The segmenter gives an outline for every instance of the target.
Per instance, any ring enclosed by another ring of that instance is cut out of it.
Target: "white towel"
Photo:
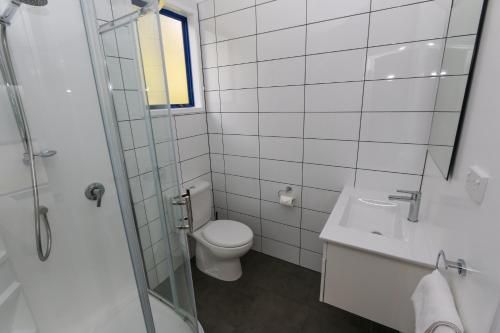
[[[415,290],[412,297],[415,312],[416,328],[415,333],[463,333],[463,326],[457,311],[452,293],[446,280],[437,269],[434,272],[422,278]]]

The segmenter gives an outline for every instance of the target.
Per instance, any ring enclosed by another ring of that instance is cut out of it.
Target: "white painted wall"
[[[499,326],[489,329],[496,312],[499,300],[500,270],[497,257],[500,250],[500,156],[498,146],[500,139],[499,125],[500,121],[500,104],[498,78],[500,74],[500,41],[497,36],[500,29],[500,2],[490,1],[469,102],[452,179],[448,182],[443,180],[432,159],[428,158],[422,188],[424,199],[422,210],[423,220],[428,220],[448,230],[447,237],[443,240],[446,253],[452,258],[462,257],[466,260],[469,267],[477,271],[462,279],[453,272],[448,275],[467,332],[477,333],[498,332]],[[467,170],[470,165],[477,165],[484,169],[491,177],[484,202],[480,205],[473,202],[466,193],[464,187]]]
[[[26,109],[34,137],[41,148],[56,149],[58,154],[39,163],[44,185],[41,190],[41,203],[48,206],[53,235],[52,255],[47,263],[41,263],[36,256],[32,210],[32,198],[27,175],[28,169],[21,163],[22,149],[11,145],[19,140],[10,108],[3,90],[0,99],[0,188],[8,180],[11,187],[8,192],[0,194],[0,234],[26,295],[41,333],[92,332],[93,328],[106,314],[135,295],[136,290],[106,145],[79,1],[53,0],[44,8],[31,8],[24,6],[9,30],[13,56],[18,77],[22,87]],[[85,187],[95,181],[103,182],[106,190],[102,208],[97,209],[94,202],[88,201],[83,194]],[[15,166],[9,170],[4,169],[9,164]]]

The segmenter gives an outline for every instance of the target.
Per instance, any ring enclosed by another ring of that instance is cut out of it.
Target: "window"
[[[160,23],[162,40],[164,51],[164,61],[166,68],[170,102],[172,108],[185,108],[194,106],[194,98],[190,54],[187,18],[183,16],[166,9],[160,9]],[[152,109],[166,108],[165,91],[163,81],[163,70],[161,67],[161,56],[160,56],[158,39],[155,33],[155,27],[156,25],[153,18],[145,19],[139,24],[139,32],[141,44],[141,53],[143,58],[145,79],[148,89],[148,101]]]

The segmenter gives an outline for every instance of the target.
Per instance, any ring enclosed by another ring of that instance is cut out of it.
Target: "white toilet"
[[[212,213],[212,195],[209,182],[201,181],[188,189],[190,190],[193,218],[193,232],[191,235],[196,241],[196,264],[199,269],[206,274],[218,279],[225,281],[235,281],[241,277],[242,273],[240,258],[249,251],[253,243],[253,232],[249,227],[239,222],[228,220],[219,220],[211,221]]]

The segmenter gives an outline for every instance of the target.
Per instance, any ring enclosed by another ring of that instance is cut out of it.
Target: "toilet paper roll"
[[[279,195],[280,204],[286,206],[292,207],[294,206],[295,198],[294,198],[292,193],[290,192],[285,193]]]

